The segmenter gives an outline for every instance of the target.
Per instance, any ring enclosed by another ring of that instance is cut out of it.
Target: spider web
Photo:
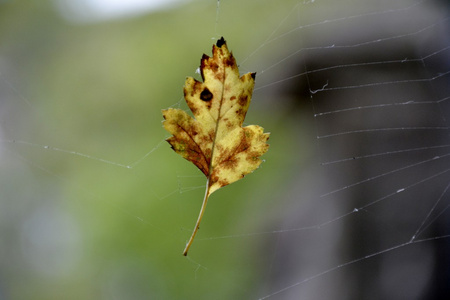
[[[2,245],[0,296],[25,298],[37,294],[49,298],[69,290],[73,298],[96,299],[200,298],[273,299],[393,299],[445,298],[448,292],[450,142],[448,136],[450,42],[448,5],[440,1],[324,1],[196,1],[170,16],[153,22],[140,18],[141,28],[154,28],[163,21],[166,32],[145,39],[127,22],[93,25],[65,25],[55,17],[42,27],[47,34],[28,35],[29,27],[15,31],[3,29],[11,21],[5,17],[0,25],[9,42],[0,49],[1,133]],[[211,43],[223,35],[237,59],[241,73],[257,71],[255,93],[245,124],[258,124],[271,132],[270,149],[261,168],[243,180],[214,193],[188,259],[181,255],[200,208],[205,179],[192,166],[172,153],[164,141],[160,109],[171,106],[187,109],[181,96],[185,74],[193,77],[202,53],[210,54]],[[200,18],[205,26],[194,31],[185,25]],[[182,56],[173,50],[172,61],[162,55],[173,49],[187,52]],[[9,15],[14,16],[19,4],[9,4]],[[29,290],[16,288],[23,279]],[[188,35],[190,40],[182,43],[181,36]]]

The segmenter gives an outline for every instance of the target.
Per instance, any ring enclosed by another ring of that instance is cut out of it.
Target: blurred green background
[[[161,109],[172,107],[186,108],[182,95],[185,76],[200,77],[195,73],[203,53],[210,54],[213,43],[223,34],[240,65],[241,72],[260,71],[281,59],[286,54],[273,52],[277,44],[265,45],[261,51],[252,54],[278,27],[296,1],[221,1],[218,17],[216,13],[217,0],[192,1],[167,10],[120,19],[76,23],[63,18],[55,1],[0,1],[0,121],[2,146],[0,150],[0,299],[248,299],[260,296],[265,279],[260,270],[269,266],[270,260],[264,235],[251,234],[276,229],[269,224],[278,217],[277,207],[282,204],[284,185],[302,162],[303,153],[296,144],[303,133],[297,116],[290,114],[282,95],[271,100],[262,90],[256,91],[245,124],[259,124],[271,133],[270,149],[261,168],[244,179],[217,192],[211,197],[202,225],[188,257],[182,256],[182,250],[192,231],[203,198],[205,179],[195,167],[174,153],[164,140],[168,135],[161,126]],[[274,79],[266,74],[257,73],[257,87]]]

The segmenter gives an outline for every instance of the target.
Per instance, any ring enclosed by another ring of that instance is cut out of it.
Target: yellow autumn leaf
[[[238,68],[235,59],[228,49],[225,41],[222,36],[212,48],[213,56],[209,57],[205,53],[201,60],[200,72],[203,82],[198,81],[191,77],[187,77],[184,88],[184,97],[195,118],[193,118],[183,110],[170,108],[162,111],[165,120],[163,124],[165,129],[174,136],[167,139],[174,151],[193,163],[204,173],[207,178],[206,192],[197,222],[191,237],[184,250],[183,255],[187,254],[199,227],[200,222],[203,216],[209,196],[218,189],[242,178],[247,174],[253,172],[262,162],[259,157],[267,151],[269,146],[267,142],[270,133],[264,133],[262,127],[256,125],[242,126],[245,117],[250,104],[254,85],[255,73],[248,73],[240,77]]]

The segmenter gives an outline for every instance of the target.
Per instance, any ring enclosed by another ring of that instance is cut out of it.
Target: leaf
[[[228,49],[225,41],[222,36],[212,48],[213,56],[209,57],[205,53],[201,60],[200,72],[203,82],[198,81],[191,77],[187,77],[184,88],[184,97],[195,119],[182,110],[170,108],[162,111],[165,120],[163,124],[165,129],[174,136],[167,139],[173,150],[194,164],[204,173],[207,178],[206,192],[197,222],[191,237],[182,254],[186,255],[198,230],[209,196],[218,189],[242,178],[256,169],[262,162],[259,157],[267,151],[269,146],[267,142],[270,133],[263,133],[263,128],[256,125],[242,126],[245,117],[251,101],[256,73],[248,73],[240,77],[239,72],[235,59]]]

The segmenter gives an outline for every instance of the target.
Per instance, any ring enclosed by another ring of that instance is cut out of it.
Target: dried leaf
[[[184,88],[185,99],[195,118],[190,117],[184,110],[170,108],[163,111],[164,121],[164,128],[174,136],[167,139],[173,150],[196,165],[207,177],[207,183],[205,195],[200,213],[193,233],[182,254],[186,255],[198,230],[209,196],[218,189],[242,178],[247,174],[253,172],[262,162],[259,157],[267,151],[269,146],[267,142],[270,133],[263,133],[263,128],[256,125],[242,126],[246,114],[251,100],[254,85],[255,73],[248,73],[240,77],[239,72],[235,59],[228,49],[223,36],[213,47],[213,57],[203,55],[200,68],[203,83],[189,77],[187,78]]]

